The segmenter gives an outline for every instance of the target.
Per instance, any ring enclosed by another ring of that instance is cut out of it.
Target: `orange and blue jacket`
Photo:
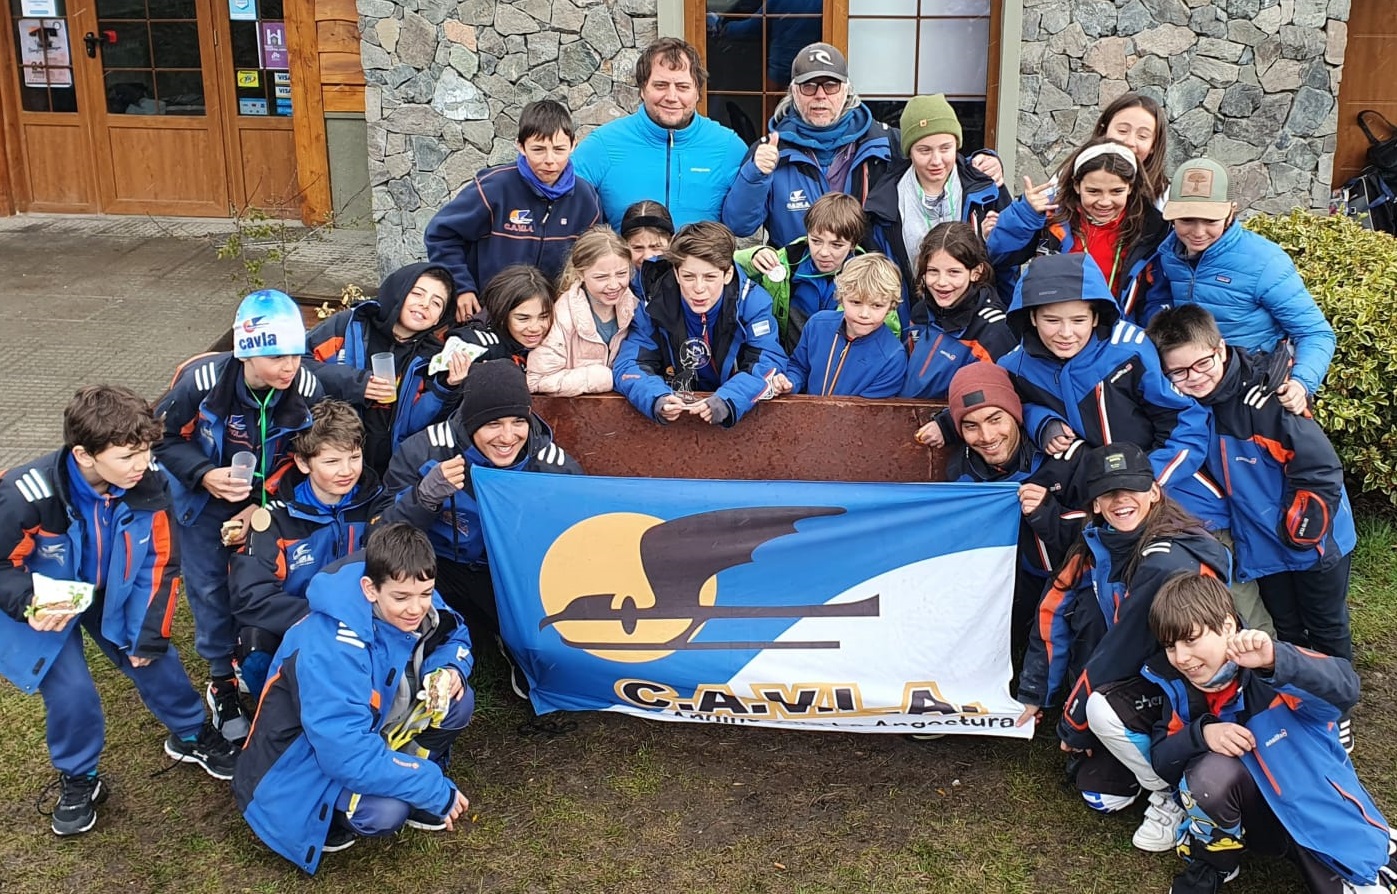
[[[1053,705],[1064,685],[1072,688],[1063,702],[1063,715],[1057,734],[1069,746],[1083,748],[1093,744],[1084,711],[1089,694],[1107,683],[1130,678],[1159,647],[1148,626],[1149,610],[1156,592],[1168,578],[1183,572],[1201,573],[1229,581],[1230,557],[1225,547],[1201,529],[1146,541],[1141,530],[1126,534],[1094,522],[1082,530],[1087,552],[1072,554],[1045,589],[1035,617],[1019,685],[1019,700],[1026,704]],[[1123,569],[1133,553],[1139,553],[1130,580],[1124,580]]]
[[[1358,701],[1361,684],[1349,661],[1275,641],[1275,662],[1269,674],[1245,668],[1238,672],[1236,694],[1214,714],[1203,694],[1159,655],[1149,660],[1140,673],[1163,690],[1163,713],[1152,732],[1149,758],[1156,773],[1171,785],[1188,785],[1189,765],[1210,751],[1203,734],[1206,724],[1228,722],[1245,726],[1255,737],[1256,747],[1239,757],[1287,834],[1342,878],[1365,890],[1390,890],[1397,886],[1397,859],[1388,850],[1397,837],[1361,783],[1335,732],[1337,723]]]
[[[1323,430],[1313,418],[1290,413],[1281,406],[1267,380],[1267,363],[1244,350],[1228,344],[1223,376],[1211,394],[1199,400],[1213,415],[1213,437],[1205,464],[1224,490],[1240,580],[1250,580],[1281,572],[1328,569],[1351,551],[1357,543],[1354,519],[1344,485],[1342,464]]]
[[[35,691],[69,636],[78,635],[76,622],[60,632],[34,632],[24,618],[33,597],[32,573],[60,580],[81,580],[84,568],[95,570],[101,598],[90,611],[101,611],[101,634],[130,657],[156,658],[166,654],[177,597],[179,558],[169,490],[163,472],[153,466],[135,487],[101,500],[102,520],[80,518],[66,461],[70,451],[63,448],[0,475],[0,550],[9,561],[0,564],[0,674],[26,692]],[[95,536],[98,527],[106,527],[105,536]]]

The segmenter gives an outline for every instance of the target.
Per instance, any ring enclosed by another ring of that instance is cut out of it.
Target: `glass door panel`
[[[96,7],[108,114],[190,116],[204,116],[206,112],[196,0],[98,0]]]

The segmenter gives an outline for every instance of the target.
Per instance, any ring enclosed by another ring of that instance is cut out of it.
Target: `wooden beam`
[[[848,46],[849,0],[830,0],[825,9],[822,38],[826,42],[836,47],[847,56]]]
[[[24,187],[22,149],[18,118],[19,110],[18,82],[19,71],[12,54],[14,29],[8,4],[0,7],[0,28],[4,28],[0,40],[0,70],[5,73],[0,84],[0,216],[11,216],[27,204],[27,191]]]
[[[998,149],[997,141],[1001,53],[1003,16],[1002,11],[1002,0],[991,0],[990,8],[989,41],[986,64],[986,102],[984,144],[986,148]]]
[[[324,85],[321,90],[325,112],[330,113],[365,113],[364,85]]]
[[[292,106],[292,126],[294,139],[297,181],[302,197],[302,220],[307,225],[318,225],[328,220],[333,212],[324,106],[321,90],[321,77],[315,15],[318,4],[295,2],[285,5],[285,21],[290,59]]]

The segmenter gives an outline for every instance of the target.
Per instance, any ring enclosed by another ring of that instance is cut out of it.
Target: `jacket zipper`
[[[539,238],[535,266],[541,266],[542,262],[542,255],[546,241],[546,225],[551,215],[554,201],[550,200],[547,205],[545,212],[539,224]]]
[[[670,208],[671,204],[670,188],[672,159],[672,154],[674,146],[674,135],[671,129],[667,135],[667,143],[665,173],[665,206]]]

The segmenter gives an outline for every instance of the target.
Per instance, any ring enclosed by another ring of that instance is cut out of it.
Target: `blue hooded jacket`
[[[381,438],[386,442],[366,446],[366,457],[379,473],[386,469],[388,459],[404,439],[444,417],[454,396],[444,373],[429,377],[426,372],[432,356],[441,351],[442,343],[432,332],[452,314],[450,301],[431,328],[399,342],[393,333],[405,300],[423,273],[433,269],[450,275],[442,265],[426,262],[410,264],[389,275],[381,284],[378,301],[364,301],[321,322],[308,334],[306,362],[330,394],[355,406],[368,423],[369,412],[386,412],[392,415],[385,432],[368,426],[366,440]],[[394,352],[398,378],[397,400],[386,408],[366,405],[364,394],[371,372],[371,355],[381,350]]]
[[[627,207],[640,200],[660,201],[669,211],[676,228],[692,222],[719,219],[722,205],[746,149],[735,133],[717,122],[696,113],[687,127],[675,130],[657,125],[642,107],[632,114],[599,127],[580,142],[572,158],[579,177],[595,185],[607,223],[618,228]]]
[[[1295,360],[1291,376],[1313,396],[1323,382],[1335,349],[1336,335],[1307,289],[1290,258],[1277,244],[1233,222],[1216,242],[1195,258],[1185,258],[1183,246],[1171,232],[1161,245],[1157,257],[1162,274],[1146,295],[1145,318],[1147,322],[1159,309],[1188,302],[1201,305],[1213,314],[1226,343],[1255,352],[1270,352],[1283,337],[1294,344]]]
[[[1087,254],[1045,255],[1031,260],[1017,286],[1008,314],[1011,326],[1022,335],[1020,345],[997,362],[1007,370],[1024,404],[1024,427],[1041,448],[1052,439],[1051,422],[1063,422],[1092,448],[1121,441],[1134,443],[1148,453],[1158,482],[1168,490],[1175,480],[1190,477],[1203,466],[1208,447],[1208,415],[1200,405],[1174,388],[1163,375],[1157,353],[1141,329],[1120,320],[1118,308],[1097,265]],[[1097,324],[1080,351],[1067,360],[1057,358],[1043,342],[1029,320],[1033,308],[1075,299],[1087,300],[1097,315]]]
[[[247,823],[265,844],[307,872],[315,872],[341,791],[395,798],[436,815],[446,815],[455,800],[456,788],[435,761],[390,750],[382,732],[409,662],[419,653],[421,675],[449,666],[468,681],[474,660],[466,624],[433,593],[433,613],[419,633],[407,633],[375,615],[359,584],[365,569],[361,553],[338,562],[313,579],[307,592],[311,613],[288,631],[273,660],[255,723],[235,771],[233,791]]]

